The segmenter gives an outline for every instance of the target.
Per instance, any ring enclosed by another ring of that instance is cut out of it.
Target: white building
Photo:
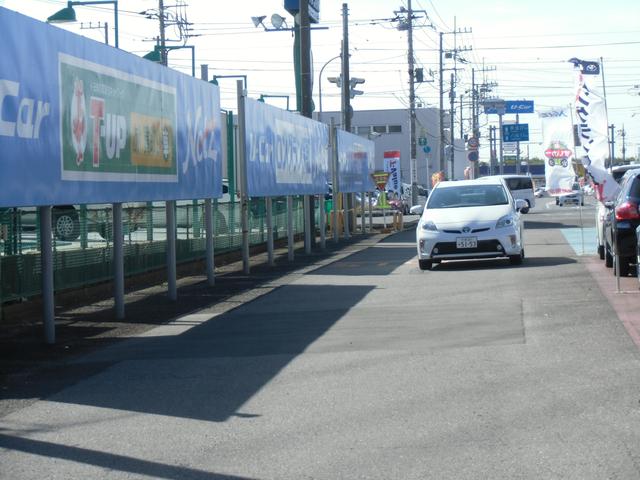
[[[399,150],[401,154],[401,175],[403,183],[411,183],[410,158],[410,121],[408,109],[396,110],[376,110],[354,111],[351,123],[353,133],[372,139],[375,144],[375,170],[384,170],[384,151]],[[440,170],[439,149],[439,129],[438,108],[418,108],[416,112],[416,145],[417,183],[430,186],[430,178],[432,173]],[[464,141],[457,138],[453,140],[455,145],[454,170],[454,178],[463,178],[465,167],[469,166],[464,149]],[[340,125],[342,120],[340,112],[323,112],[319,120],[330,125],[332,117],[336,125]],[[448,115],[445,115],[445,138],[449,137]],[[445,172],[449,178],[451,170],[450,162],[447,158]],[[318,119],[317,111],[313,116]]]

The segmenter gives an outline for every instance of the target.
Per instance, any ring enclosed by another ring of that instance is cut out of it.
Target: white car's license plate
[[[478,248],[477,247],[477,237],[457,237],[456,240],[456,247],[460,249]]]

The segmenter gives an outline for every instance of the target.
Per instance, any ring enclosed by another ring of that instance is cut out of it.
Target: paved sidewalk
[[[178,291],[178,302],[171,302],[166,295],[167,287],[165,282],[149,285],[134,279],[126,279],[126,319],[120,322],[114,318],[114,306],[110,283],[97,287],[93,293],[86,289],[73,295],[60,295],[56,297],[56,345],[45,345],[44,340],[40,303],[36,300],[6,308],[0,333],[0,416],[65,387],[91,372],[69,367],[69,361],[80,355],[114,343],[120,339],[134,337],[178,317],[211,305],[217,305],[221,308],[234,308],[267,293],[275,280],[289,274],[304,274],[305,270],[353,253],[376,243],[395,231],[382,228],[383,217],[374,217],[374,229],[372,233],[351,235],[349,239],[341,238],[337,244],[328,236],[326,242],[326,251],[320,251],[318,238],[315,250],[309,255],[304,254],[304,242],[296,242],[294,262],[288,262],[286,244],[275,250],[275,266],[268,267],[266,252],[256,252],[250,257],[251,273],[244,276],[239,251],[216,257],[216,285],[211,289],[207,284],[203,260],[179,268]],[[404,223],[404,230],[412,229],[418,219],[414,218]]]

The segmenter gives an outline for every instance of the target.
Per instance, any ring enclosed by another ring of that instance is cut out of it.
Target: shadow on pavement
[[[102,467],[109,471],[121,471],[161,479],[179,480],[187,478],[195,480],[252,480],[247,478],[198,470],[182,466],[177,466],[138,459],[121,455],[102,452],[74,446],[61,445],[49,442],[12,436],[0,433],[0,448],[19,451],[52,459],[66,460],[82,464]]]
[[[414,230],[399,232],[390,236],[373,246],[352,255],[346,259],[335,262],[314,271],[313,275],[382,276],[388,275],[412,258],[416,256],[416,246]]]
[[[534,268],[572,264],[578,263],[574,259],[563,257],[533,257],[525,259],[521,265],[511,265],[508,259],[497,258],[495,259],[473,260],[465,260],[445,261],[432,267],[432,271],[454,271],[477,270],[499,270],[512,268],[516,269],[527,268]]]
[[[371,286],[294,285],[277,288],[268,294],[222,314],[209,313],[212,318],[178,335],[171,324],[150,332],[148,336],[136,338],[97,352],[73,364],[81,374],[93,374],[77,386],[72,386],[48,398],[48,401],[217,422],[222,422],[233,416],[256,416],[250,412],[238,412],[239,408],[311,344],[326,332],[375,287]],[[319,310],[316,305],[326,305],[325,309]],[[189,326],[189,317],[184,320]]]

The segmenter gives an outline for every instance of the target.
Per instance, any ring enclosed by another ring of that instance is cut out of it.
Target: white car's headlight
[[[426,221],[422,223],[421,227],[423,230],[432,231],[436,231],[438,230],[434,222],[432,221]]]
[[[508,227],[512,227],[513,226],[515,222],[513,216],[509,215],[507,215],[501,218],[500,218],[496,224],[496,229]]]

